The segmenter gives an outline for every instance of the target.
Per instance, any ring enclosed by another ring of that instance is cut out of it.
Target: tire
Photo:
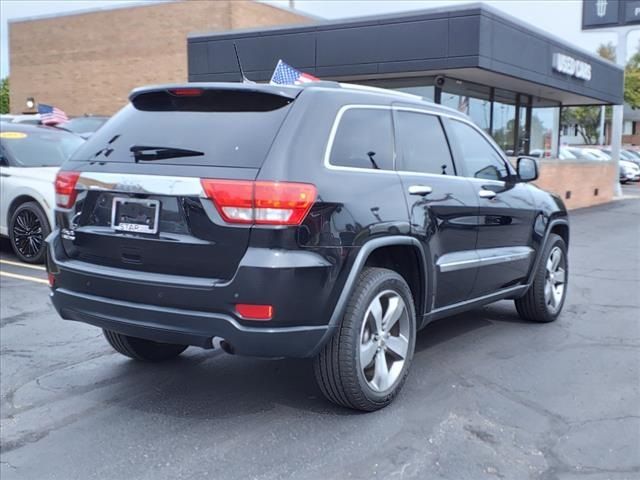
[[[521,318],[530,321],[547,323],[556,320],[562,309],[566,296],[568,281],[568,266],[567,247],[563,239],[559,235],[550,234],[542,255],[542,259],[538,266],[534,276],[534,281],[524,296],[515,300],[515,306]],[[560,252],[561,257],[558,261],[558,266],[564,273],[557,271],[551,275],[548,267],[553,267],[553,258],[554,252]],[[562,292],[557,296],[558,288],[561,284]]]
[[[367,267],[361,272],[353,292],[347,303],[341,324],[334,335],[314,360],[314,370],[317,382],[322,392],[329,401],[345,407],[365,411],[374,411],[389,405],[400,391],[406,379],[414,352],[416,331],[415,310],[413,298],[409,287],[403,278],[396,272],[388,269]],[[392,311],[397,313],[395,322],[389,330],[383,321]],[[362,368],[365,359],[370,357],[371,361]],[[394,352],[404,351],[404,357]],[[384,376],[385,366],[388,376]],[[381,321],[376,323],[376,316]]]
[[[108,330],[103,329],[104,336],[110,345],[118,352],[126,356],[139,361],[154,362],[159,362],[175,358],[183,352],[188,347],[185,345],[181,345],[161,343],[135,337],[125,335]]]
[[[13,213],[9,221],[9,237],[12,248],[17,257],[22,261],[28,263],[44,263],[46,252],[46,245],[44,241],[51,231],[47,216],[36,201],[30,201],[19,205]]]

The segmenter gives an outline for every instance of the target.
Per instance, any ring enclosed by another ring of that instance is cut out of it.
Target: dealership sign
[[[568,55],[560,53],[555,53],[553,56],[553,60],[552,65],[554,70],[563,74],[587,81],[591,80],[591,65],[588,63],[574,58]]]
[[[583,0],[583,10],[582,29],[592,29],[618,27],[637,24],[640,24],[640,0]]]

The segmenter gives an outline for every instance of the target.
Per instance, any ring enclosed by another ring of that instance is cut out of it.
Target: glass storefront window
[[[530,150],[530,154],[540,157],[552,156],[551,152],[553,143],[553,136],[554,132],[557,127],[554,123],[554,108],[533,108],[531,117]]]
[[[432,102],[435,100],[435,96],[434,77],[415,77],[413,78],[387,79],[381,80],[375,80],[363,82],[358,82],[363,84],[377,87],[400,91],[420,96]]]
[[[487,132],[490,131],[491,102],[490,101],[491,91],[489,87],[468,82],[452,79],[446,79],[441,96],[441,104],[457,110],[470,116],[474,123]]]
[[[493,129],[491,133],[497,144],[504,150],[507,155],[515,155],[515,147],[516,109],[515,105],[516,101],[516,94],[512,92],[496,89],[495,88],[493,110]]]

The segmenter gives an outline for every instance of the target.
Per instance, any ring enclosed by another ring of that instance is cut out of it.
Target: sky
[[[484,2],[504,12],[590,52],[594,52],[599,45],[608,41],[617,42],[617,33],[598,31],[581,32],[581,16],[582,0],[490,0]],[[114,8],[147,3],[158,0],[0,0],[0,79],[9,74],[8,21],[35,16],[67,13],[80,10]],[[467,3],[471,0],[294,0],[294,7],[301,12],[328,19],[335,19],[398,12]],[[628,56],[631,55],[640,41],[640,27],[628,36]],[[264,2],[284,7],[289,7],[289,0],[260,0]]]

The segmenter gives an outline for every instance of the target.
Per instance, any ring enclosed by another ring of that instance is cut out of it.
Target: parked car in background
[[[36,114],[30,114],[8,115],[10,118],[9,122],[13,123],[19,123],[35,125],[41,125],[41,119],[39,114],[35,113]]]
[[[596,157],[601,161],[610,161],[611,159],[611,155],[598,148],[590,147],[583,147],[581,150],[586,153],[592,155]]]
[[[536,158],[552,158],[551,150],[534,149],[530,152],[529,156]],[[561,160],[575,160],[578,158],[573,154],[565,147],[560,147],[559,149],[558,158]]]
[[[620,154],[620,160],[624,160],[630,162],[631,162],[640,166],[640,156],[637,156],[633,154],[631,150],[621,149]],[[612,155],[612,150],[606,148],[602,150],[602,151],[610,156]]]
[[[86,138],[90,136],[102,126],[109,118],[108,116],[101,116],[85,115],[87,116],[75,117],[64,123],[57,125],[59,127]]]
[[[636,163],[620,159],[619,163],[620,179],[620,183],[635,182],[640,181],[640,167]]]
[[[68,160],[57,175],[56,231],[48,239],[47,265],[53,304],[63,319],[85,322],[103,329],[107,342],[119,353],[140,361],[163,361],[178,356],[190,345],[206,348],[220,347],[230,353],[270,357],[312,357],[318,386],[329,400],[346,407],[370,411],[387,406],[401,390],[413,357],[417,331],[435,320],[502,299],[512,299],[522,319],[537,322],[553,322],[562,311],[568,278],[569,223],[563,200],[530,184],[538,175],[536,159],[520,157],[514,169],[495,142],[463,114],[412,95],[379,89],[346,86],[331,82],[312,82],[303,87],[214,83],[148,87],[132,91],[130,102]]]
[[[566,147],[568,151],[578,159],[580,160],[593,161],[603,161],[604,159],[599,155],[595,154],[591,152],[586,149],[577,147]]]
[[[54,222],[53,209],[55,203],[54,182],[59,166],[85,141],[80,136],[55,128],[17,123],[0,123],[0,235],[9,237],[11,245],[17,256],[23,261],[31,263],[42,263],[45,253],[44,240],[49,233]]]

